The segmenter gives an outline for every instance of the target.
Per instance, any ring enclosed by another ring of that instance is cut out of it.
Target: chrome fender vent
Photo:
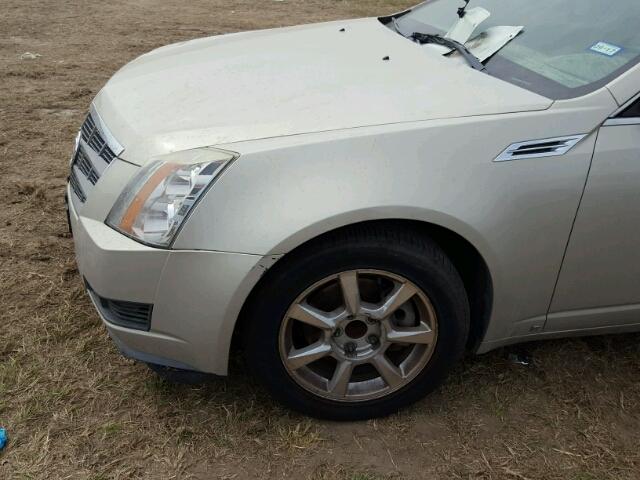
[[[512,144],[503,151],[494,161],[498,162],[524,159],[550,157],[563,155],[573,148],[573,147],[588,135],[583,134],[576,135],[521,142]]]

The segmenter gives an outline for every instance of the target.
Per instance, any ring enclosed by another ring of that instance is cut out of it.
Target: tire
[[[460,276],[451,262],[435,242],[411,228],[387,224],[353,226],[320,237],[287,255],[269,271],[252,297],[246,311],[245,353],[250,369],[271,394],[283,404],[306,415],[330,420],[358,420],[389,415],[420,399],[441,384],[452,367],[463,356],[469,331],[470,317],[468,299]],[[309,325],[309,319],[299,312],[322,310],[322,321],[331,316],[315,304],[322,299],[328,309],[334,306],[336,294],[342,299],[343,305],[333,327]],[[373,309],[373,300],[380,298],[381,305],[397,303],[402,288],[407,292],[417,292],[405,303],[386,319],[381,317],[393,310]],[[320,349],[330,348],[330,354],[298,368],[298,352],[303,352],[307,361],[315,344]],[[423,332],[411,338],[420,342],[394,344],[397,331]],[[411,317],[409,327],[398,324],[397,316],[407,318],[407,312]],[[356,294],[348,294],[354,279]],[[390,361],[393,372],[383,375]],[[372,331],[380,333],[376,344],[376,335],[368,335]],[[346,374],[339,374],[339,369],[348,370]],[[366,341],[361,336],[367,328]],[[373,299],[365,301],[365,293]],[[336,365],[332,374],[330,363]],[[390,354],[397,356],[395,363]]]

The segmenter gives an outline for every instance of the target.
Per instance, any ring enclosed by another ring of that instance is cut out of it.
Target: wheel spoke
[[[337,365],[332,378],[328,385],[328,391],[333,394],[342,397],[346,396],[353,369],[353,364],[348,361],[341,361]]]
[[[354,315],[358,313],[360,309],[360,292],[359,290],[357,273],[354,271],[350,272],[346,272],[339,275],[339,279],[347,313]]]
[[[383,353],[381,353],[372,358],[372,364],[390,388],[394,388],[402,384],[404,380],[400,369],[393,364]]]
[[[335,317],[328,313],[314,308],[307,304],[298,304],[293,305],[289,313],[289,316],[294,319],[323,330],[331,329],[335,327]]]
[[[328,343],[321,341],[300,349],[292,349],[289,354],[287,360],[287,364],[291,369],[296,370],[328,355],[331,351],[331,347]]]
[[[399,327],[391,326],[391,330],[386,335],[388,341],[392,343],[413,344],[431,344],[434,340],[434,333],[426,323],[422,322],[418,327]]]
[[[417,289],[408,283],[401,284],[391,292],[381,305],[376,308],[366,309],[366,312],[373,318],[380,320],[384,319],[390,315],[401,306],[417,294]]]
[[[404,283],[400,285],[385,301],[383,305],[383,311],[382,313],[385,317],[390,315],[397,309],[413,297],[418,291],[412,285]]]

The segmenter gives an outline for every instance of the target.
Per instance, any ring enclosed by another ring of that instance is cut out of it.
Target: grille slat
[[[95,185],[100,177],[83,148],[79,145],[74,161],[74,165],[78,167],[81,172],[82,172],[92,185]]]
[[[81,203],[86,202],[88,192],[84,191],[74,170],[74,166],[86,178],[91,185],[96,185],[100,177],[100,172],[105,169],[93,164],[97,157],[92,158],[85,149],[85,146],[92,150],[101,159],[108,165],[113,161],[116,155],[107,142],[97,123],[90,113],[87,116],[80,129],[80,137],[84,143],[81,142],[76,151],[72,163],[72,173],[70,177],[70,181],[71,187]]]
[[[69,181],[71,188],[82,203],[86,202],[86,195],[81,187],[78,179],[76,176],[75,171],[72,170],[69,177]]]
[[[81,129],[81,135],[83,140],[104,160],[109,164],[117,156],[108,145],[91,115],[89,113]]]

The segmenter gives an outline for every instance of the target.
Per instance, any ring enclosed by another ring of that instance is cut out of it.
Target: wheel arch
[[[274,266],[296,252],[340,230],[351,228],[355,226],[375,225],[395,229],[408,229],[414,231],[416,235],[427,237],[436,242],[448,256],[458,271],[463,281],[469,302],[471,315],[470,333],[467,348],[471,351],[476,351],[486,332],[491,314],[493,299],[493,279],[487,262],[478,248],[463,236],[451,229],[435,223],[412,219],[387,218],[383,219],[368,220],[342,225],[296,243]],[[246,324],[248,317],[247,313],[253,300],[262,287],[270,280],[268,270],[253,287],[244,302],[234,328],[233,337],[231,345],[233,350],[239,348],[241,344],[242,332]],[[291,244],[293,239],[288,239],[287,243]],[[274,252],[282,248],[282,243]]]

